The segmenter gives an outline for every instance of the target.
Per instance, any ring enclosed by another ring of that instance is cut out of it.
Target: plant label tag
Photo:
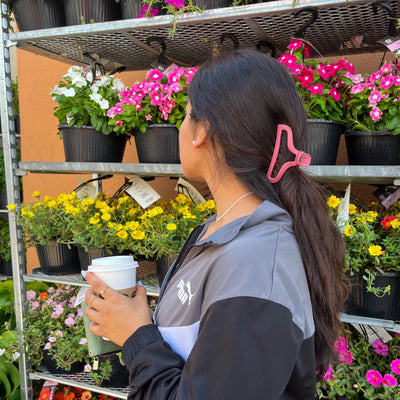
[[[387,37],[385,38],[377,41],[383,44],[397,57],[399,57],[400,55],[400,37]]]
[[[349,219],[349,208],[350,200],[351,182],[347,187],[345,192],[345,196],[342,198],[338,207],[338,214],[337,219],[338,225],[341,231],[343,232],[347,222]]]
[[[78,292],[75,299],[74,308],[81,304],[84,300],[85,302],[85,295],[88,288],[86,287],[81,287]]]
[[[396,201],[400,199],[400,188],[396,188],[398,189],[387,197],[381,202],[383,206],[387,209],[389,209]]]
[[[124,191],[136,200],[143,209],[147,208],[161,197],[148,183],[138,176],[135,176],[129,180],[133,184]]]
[[[83,200],[86,196],[95,199],[98,193],[97,188],[93,185],[88,183],[83,179],[80,177],[78,177],[78,182],[79,188],[76,192],[77,196],[78,199]]]
[[[184,179],[180,177],[174,190],[185,195],[191,198],[193,202],[197,205],[203,203],[207,202],[206,201],[202,195],[198,192],[196,188]]]
[[[177,68],[179,68],[177,67],[179,66],[174,63],[173,63],[167,67],[163,72],[163,74],[167,77]]]
[[[358,331],[368,339],[368,343],[370,344],[374,343],[377,339],[380,339],[383,343],[387,343],[389,341],[393,339],[393,338],[384,327],[364,325],[360,326],[359,324],[352,324],[357,330]]]

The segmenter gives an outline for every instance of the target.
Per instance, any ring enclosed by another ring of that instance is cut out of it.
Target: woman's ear
[[[204,121],[206,122],[201,122],[197,124],[197,125],[192,143],[195,149],[199,149],[207,144],[209,140],[208,135],[208,128],[209,124],[208,121]]]

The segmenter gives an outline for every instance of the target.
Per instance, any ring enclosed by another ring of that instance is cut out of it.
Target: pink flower
[[[86,344],[87,344],[87,339],[86,338],[82,338],[79,342],[79,344],[83,345]]]
[[[352,85],[351,92],[352,94],[356,94],[361,92],[365,89],[366,85],[364,84],[357,84],[353,86]]]
[[[197,71],[199,69],[196,67],[192,67],[194,68],[189,68],[182,74],[187,78],[186,80],[186,84],[189,85],[193,77]]]
[[[296,39],[292,39],[290,43],[287,47],[289,49],[293,51],[302,47],[304,41]]]
[[[116,107],[112,107],[107,111],[107,115],[108,117],[112,117],[123,112],[124,111],[122,107],[119,105],[114,106]]]
[[[382,114],[382,111],[377,107],[373,107],[372,112],[371,110],[370,115],[373,121],[377,121],[381,118]]]
[[[71,326],[75,324],[75,320],[73,318],[69,317],[64,321],[67,326]]]
[[[290,69],[290,74],[295,75],[297,75],[301,73],[303,69],[303,65],[299,64],[294,66]]]
[[[175,92],[178,92],[182,90],[182,86],[178,83],[173,83],[170,87],[171,90]]]
[[[400,75],[396,75],[394,78],[394,83],[396,87],[399,86],[400,86]]]
[[[322,95],[323,93],[323,85],[321,84],[317,84],[313,85],[306,89],[310,91],[312,95],[318,94]]]
[[[150,82],[159,81],[165,76],[157,69],[153,69],[149,71],[148,70],[147,76],[150,80]]]
[[[152,117],[150,114],[147,114],[145,117],[147,121],[151,121]]]
[[[161,105],[163,100],[163,96],[159,93],[157,92],[153,92],[148,94],[151,99],[151,105],[157,106],[155,105]]]
[[[91,365],[88,364],[84,366],[84,372],[90,372],[92,370]]]
[[[330,88],[330,96],[334,98],[337,102],[338,101],[341,99],[341,95],[340,94],[336,89],[337,88],[331,87]]]
[[[391,362],[390,366],[391,366],[392,373],[393,372],[397,374],[400,375],[400,359],[395,359]]]
[[[328,66],[324,64],[319,64],[319,67],[317,68],[317,72],[320,74],[322,79],[325,80],[329,78],[330,76],[330,71],[329,66]]]
[[[354,74],[355,69],[353,64],[351,63],[346,59],[345,62],[344,68],[349,72],[352,74]]]
[[[141,14],[137,15],[137,18],[140,18],[147,17],[147,10],[149,10],[150,15],[154,17],[155,16],[159,13],[159,10],[149,7],[148,3],[147,5],[146,3],[143,8],[140,11]]]
[[[176,9],[178,10],[184,7],[185,7],[185,1],[183,0],[165,0],[166,3],[168,3]]]
[[[354,75],[349,72],[347,72],[344,76],[350,79],[354,84],[358,84],[362,82],[364,80],[361,74],[354,74]]]
[[[376,387],[381,385],[382,381],[382,375],[378,372],[380,371],[373,370],[369,370],[366,374],[366,378],[367,382]]]
[[[326,380],[331,380],[335,378],[331,365],[330,364],[327,370],[324,375],[323,379]]]
[[[293,67],[297,62],[296,63],[297,59],[294,55],[287,53],[283,54],[278,58],[278,60],[279,62],[285,65],[289,68],[289,67]]]
[[[392,64],[390,63],[386,63],[388,64],[384,64],[379,71],[379,72],[383,74],[390,73],[392,72]]]
[[[375,83],[377,81],[381,79],[382,75],[383,74],[379,71],[375,73],[371,73],[370,77],[370,81],[371,83]]]
[[[116,121],[115,125],[118,126],[122,126],[125,124],[121,121]]]
[[[385,374],[382,380],[382,384],[385,386],[397,386],[398,384],[397,380],[393,375],[389,374]]]
[[[370,104],[375,104],[381,100],[382,98],[382,94],[381,92],[377,90],[373,90],[368,98]]]
[[[181,77],[184,73],[184,69],[180,67],[172,71],[168,77],[168,84],[171,85],[174,83],[178,83]],[[164,90],[165,92],[165,89]]]
[[[51,343],[47,342],[44,347],[45,350],[49,350],[51,347]]]
[[[57,339],[55,339],[57,338],[52,336],[48,338],[48,340],[51,344],[52,343],[56,342]]]
[[[334,348],[339,352],[343,352],[347,350],[347,341],[344,337],[340,337],[335,341],[334,346]]]
[[[26,292],[27,298],[28,302],[29,301],[35,298],[36,296],[36,295],[35,291],[31,290],[30,290]]]
[[[312,70],[308,68],[304,68],[301,73],[297,76],[297,80],[300,82],[302,87],[305,88],[314,82],[314,74]]]
[[[389,348],[386,344],[385,344],[379,339],[377,339],[373,344],[372,342],[372,347],[374,347],[376,353],[381,355],[383,356],[387,355]]]
[[[351,351],[350,350],[346,350],[344,351],[339,353],[338,357],[340,361],[344,363],[345,364],[351,364],[353,360],[353,355]]]
[[[381,89],[387,90],[392,86],[394,82],[394,78],[393,75],[387,75],[381,79],[381,85],[378,87]]]

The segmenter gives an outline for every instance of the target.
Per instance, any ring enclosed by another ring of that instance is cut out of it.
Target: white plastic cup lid
[[[124,255],[126,256],[111,256],[92,259],[92,263],[91,266],[96,267],[105,267],[121,265],[132,264],[138,264],[134,260],[133,256],[129,255]]]

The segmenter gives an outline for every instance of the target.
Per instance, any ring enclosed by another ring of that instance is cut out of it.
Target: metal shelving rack
[[[0,104],[6,174],[8,203],[19,204],[20,200],[18,177],[28,173],[106,173],[148,176],[182,176],[180,165],[68,163],[21,162],[18,166],[16,155],[16,137],[13,119],[9,47],[13,46],[54,59],[72,64],[86,65],[89,61],[87,54],[98,59],[109,72],[123,66],[128,70],[145,70],[159,53],[160,49],[154,49],[147,44],[147,38],[151,36],[162,37],[167,45],[166,58],[182,66],[198,65],[210,57],[216,49],[221,47],[220,38],[223,33],[234,33],[241,48],[255,48],[260,40],[266,41],[274,47],[278,55],[283,52],[292,37],[303,37],[314,45],[318,51],[314,56],[320,55],[324,57],[381,51],[385,48],[378,41],[393,33],[394,23],[385,7],[377,6],[366,0],[297,0],[281,0],[205,11],[201,14],[187,14],[179,19],[177,34],[171,39],[167,33],[173,18],[169,16],[107,22],[42,30],[8,33],[7,4],[2,3],[2,24],[0,46]],[[400,167],[311,166],[306,169],[315,179],[326,182],[352,182],[391,185],[400,185]],[[22,233],[11,213],[9,218],[13,269],[17,331],[22,343],[24,322],[23,316],[26,302],[25,281],[42,279],[54,282],[84,285],[84,282],[72,282],[66,277],[50,277],[26,275],[22,242]],[[60,376],[37,372],[29,375],[21,372],[21,399],[32,399],[31,379],[46,379],[127,399],[127,388],[104,389],[96,386],[83,374]],[[342,314],[341,319],[346,322],[376,325],[399,332],[400,326],[392,321],[374,320]],[[305,7],[318,9],[318,17],[304,32],[304,27],[309,18],[306,14]],[[19,362],[20,371],[27,371],[27,355],[22,351]],[[386,1],[387,5],[398,15],[398,1]],[[362,34],[364,38],[362,45],[356,45],[351,39]],[[224,42],[224,49],[234,44]]]

